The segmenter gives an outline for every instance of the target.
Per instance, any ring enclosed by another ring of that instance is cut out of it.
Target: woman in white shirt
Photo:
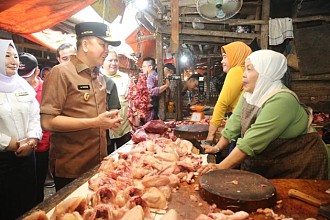
[[[25,80],[18,76],[17,71],[19,67],[19,62],[18,53],[12,40],[0,40],[0,134],[0,219],[15,219],[36,205],[35,203],[36,187],[34,150],[42,135],[40,123],[39,105],[35,97],[35,91]]]

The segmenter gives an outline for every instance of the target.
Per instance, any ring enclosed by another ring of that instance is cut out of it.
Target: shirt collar
[[[89,69],[89,67],[84,63],[78,59],[76,55],[72,55],[70,59],[70,60],[76,68],[76,69],[78,73],[82,72],[87,69]]]

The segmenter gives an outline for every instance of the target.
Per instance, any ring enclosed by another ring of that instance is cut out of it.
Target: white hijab
[[[258,105],[259,102],[268,96],[273,92],[281,89],[283,85],[281,81],[282,77],[283,77],[287,70],[287,61],[286,57],[282,54],[271,50],[260,50],[254,52],[247,57],[251,62],[255,69],[259,74],[253,93],[245,92],[244,96],[247,102],[252,105]]]
[[[0,92],[6,93],[10,93],[20,88],[22,88],[27,91],[32,95],[35,96],[35,93],[36,94],[34,90],[24,79],[20,77],[17,73],[11,76],[7,76],[6,74],[5,59],[6,53],[9,46],[10,45],[14,48],[17,53],[17,51],[13,41],[11,40],[6,40],[0,39]]]

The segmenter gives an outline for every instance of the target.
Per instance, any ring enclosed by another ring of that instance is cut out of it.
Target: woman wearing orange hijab
[[[213,112],[212,118],[210,122],[209,128],[208,135],[206,140],[210,142],[214,140],[215,134],[218,128],[219,128],[224,117],[227,112],[231,112],[236,105],[243,89],[242,82],[242,78],[244,70],[244,65],[246,57],[251,54],[252,51],[250,47],[243,42],[237,41],[238,42],[233,42],[222,47],[221,46],[222,59],[221,64],[222,62],[223,72],[227,73],[225,81],[219,96]]]

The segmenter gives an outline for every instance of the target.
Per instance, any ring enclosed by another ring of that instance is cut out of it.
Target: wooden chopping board
[[[174,129],[174,135],[177,137],[185,139],[189,139],[204,140],[207,138],[209,125],[205,124],[191,124],[187,125],[183,125],[179,126]]]
[[[259,208],[267,208],[273,207],[276,203],[276,190],[273,184],[267,179],[257,174],[241,170],[228,169],[224,170],[215,170],[202,175],[199,181],[200,187],[200,191],[199,189],[200,196],[210,204],[215,204],[222,209],[230,209],[234,211],[238,211],[241,210],[249,212],[255,211]]]

